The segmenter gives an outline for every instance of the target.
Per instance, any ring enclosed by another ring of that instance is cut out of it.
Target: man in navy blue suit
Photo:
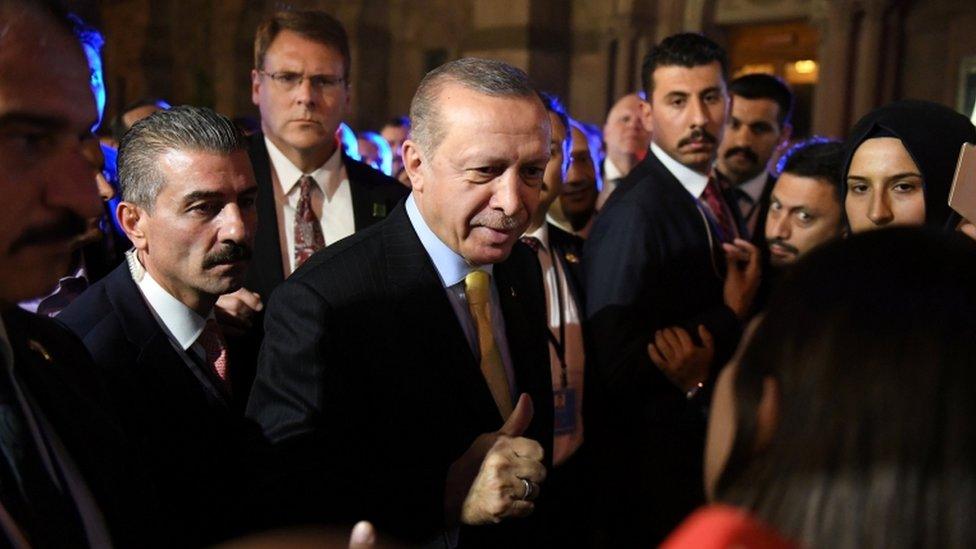
[[[256,221],[255,199],[257,191],[244,140],[230,120],[207,109],[184,106],[158,112],[132,126],[120,145],[119,170],[123,198],[116,217],[135,247],[127,253],[125,262],[83,294],[58,316],[83,340],[108,382],[111,398],[122,415],[124,428],[135,441],[158,487],[164,517],[181,543],[192,545],[216,542],[231,535],[245,522],[241,518],[243,454],[248,431],[241,413],[248,390],[238,383],[240,361],[231,356],[212,310],[219,296],[241,287],[251,253]]]
[[[721,138],[729,104],[726,85],[727,55],[718,45],[701,35],[688,33],[667,37],[646,55],[641,72],[647,100],[641,106],[645,127],[654,127],[650,151],[619,185],[598,217],[584,249],[588,331],[587,434],[589,447],[599,451],[597,464],[626,460],[600,481],[601,497],[598,503],[609,546],[648,546],[658,543],[690,511],[703,501],[701,467],[705,423],[702,408],[708,401],[708,382],[734,347],[757,282],[758,261],[734,204],[729,201],[728,188],[711,170]],[[690,341],[702,336],[695,348],[706,354],[714,340],[714,351],[698,372],[701,376],[676,387],[651,361],[647,346],[662,329]],[[752,262],[740,264],[739,258],[753,257]]]

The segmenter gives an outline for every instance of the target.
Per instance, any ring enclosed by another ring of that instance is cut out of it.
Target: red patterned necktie
[[[227,346],[217,322],[213,319],[208,319],[204,329],[198,340],[206,353],[206,362],[224,383],[226,388],[230,388],[227,351]]]
[[[538,253],[541,248],[541,241],[537,237],[531,236],[524,236],[520,238],[522,242],[532,249],[533,252]]]
[[[706,204],[712,216],[718,227],[720,233],[719,240],[723,242],[732,242],[734,238],[738,237],[738,233],[736,229],[731,211],[725,201],[720,186],[720,182],[713,174],[709,176],[707,184],[701,196],[701,200]]]
[[[295,270],[317,251],[325,247],[325,243],[320,222],[313,210],[311,200],[311,192],[316,183],[310,175],[304,175],[300,180],[300,195],[296,211],[294,228]]]

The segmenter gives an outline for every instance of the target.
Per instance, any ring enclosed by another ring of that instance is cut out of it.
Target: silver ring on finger
[[[529,500],[533,496],[535,491],[532,482],[524,478],[519,479],[523,482],[524,492],[520,500]]]

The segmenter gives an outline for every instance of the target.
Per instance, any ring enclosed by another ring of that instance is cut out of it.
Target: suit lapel
[[[203,393],[207,401],[212,405],[224,408],[228,406],[227,398],[203,368],[195,362],[188,364],[172,344],[154,316],[128,271],[127,265],[123,262],[106,280],[106,291],[108,299],[123,321],[122,326],[127,339],[140,351],[135,366],[149,372],[167,386],[180,391],[175,393],[183,395]]]
[[[265,144],[263,134],[251,135],[249,153],[258,188],[256,206],[259,222],[256,230],[254,243],[256,260],[249,264],[246,287],[265,293],[280,284],[284,279],[281,248],[270,159]],[[266,299],[270,296],[262,295]]]
[[[362,176],[359,165],[353,161],[343,152],[342,157],[342,162],[345,167],[350,187],[354,218],[355,230],[358,231],[370,225],[374,220],[373,204],[371,198],[371,185],[367,178]]]
[[[538,347],[540,341],[545,342],[543,329],[546,325],[545,317],[530,319],[523,301],[529,298],[529,289],[521,282],[529,278],[528,272],[535,272],[535,279],[542,285],[541,270],[536,261],[534,265],[525,264],[520,267],[515,264],[517,250],[513,250],[512,254],[506,262],[496,264],[494,268],[496,288],[499,296],[500,306],[504,317],[507,337],[516,378],[516,384],[519,392],[530,393],[537,401],[539,392],[543,388],[539,386],[539,376],[532,371],[540,366],[531,362],[539,356],[532,346]]]
[[[724,253],[716,232],[712,227],[710,217],[700,200],[692,196],[684,186],[657,158],[654,154],[649,154],[639,166],[646,166],[647,172],[653,183],[661,186],[662,193],[674,204],[673,217],[696,227],[696,232],[700,237],[701,249],[708,249],[709,260],[713,273],[720,281],[724,280],[726,266]],[[695,249],[700,249],[696,244]]]
[[[395,288],[395,314],[399,323],[409,331],[409,340],[427,343],[423,352],[427,358],[415,362],[439,368],[447,390],[467,393],[461,399],[481,425],[500,427],[501,418],[490,392],[435,268],[409,221],[402,203],[393,210],[384,226],[383,238],[389,276]]]
[[[549,237],[553,252],[560,264],[563,271],[567,276],[569,289],[581,318],[583,317],[584,295],[582,289],[582,271],[581,266],[582,248],[574,240],[574,236],[550,224],[549,229]]]

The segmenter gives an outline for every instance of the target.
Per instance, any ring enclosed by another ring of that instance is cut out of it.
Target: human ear
[[[143,251],[148,247],[148,243],[145,232],[145,219],[147,216],[146,212],[140,207],[130,202],[123,201],[118,204],[116,211],[116,217],[119,224],[135,248]]]

